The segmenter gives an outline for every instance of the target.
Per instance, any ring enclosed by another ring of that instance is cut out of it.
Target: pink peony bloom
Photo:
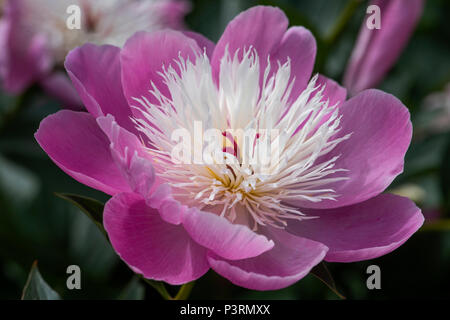
[[[353,95],[365,89],[374,87],[381,81],[400,55],[406,45],[416,26],[421,16],[423,10],[424,0],[372,0],[370,5],[377,5],[380,9],[380,17],[381,22],[380,29],[368,29],[366,22],[370,15],[368,13],[361,27],[360,32],[345,72],[343,83],[352,96]]]
[[[424,223],[421,211],[408,198],[382,193],[403,168],[404,156],[411,140],[412,128],[408,109],[393,96],[377,90],[368,90],[345,102],[346,90],[333,81],[322,76],[311,77],[316,53],[316,43],[312,34],[303,27],[289,27],[287,17],[278,8],[258,6],[245,11],[231,21],[216,45],[196,33],[172,31],[140,32],[129,39],[124,47],[85,45],[72,51],[66,59],[65,66],[89,113],[63,110],[43,120],[35,136],[39,144],[59,167],[78,181],[113,196],[104,207],[104,224],[114,249],[133,270],[148,278],[179,285],[199,278],[211,268],[237,285],[256,290],[273,290],[289,286],[303,277],[320,261],[349,262],[375,258],[390,252],[405,242]],[[176,143],[170,136],[181,127],[193,135],[193,121],[200,122],[205,129],[217,127],[223,134],[227,163],[191,164],[174,161],[170,155]],[[279,129],[279,159],[268,167],[242,162],[242,145],[226,130],[250,128],[258,132],[251,141],[255,150],[261,148],[261,129]]]
[[[426,134],[430,134],[446,132],[450,131],[450,83],[447,83],[444,88],[440,91],[434,92],[425,97],[422,104],[422,109],[425,114],[431,115],[430,119],[424,124],[422,129]]]
[[[21,92],[34,83],[40,83],[43,88],[60,100],[67,106],[76,106],[82,104],[75,90],[70,84],[70,80],[61,73],[54,74],[53,70],[63,67],[64,59],[68,52],[76,47],[88,42],[99,44],[110,44],[118,46],[122,46],[127,38],[137,31],[142,30],[152,31],[167,28],[179,28],[183,27],[182,20],[189,7],[187,2],[174,0],[152,0],[148,1],[130,0],[111,0],[107,1],[89,0],[10,0],[5,3],[4,14],[0,21],[0,77],[2,85],[6,91],[16,94]],[[69,7],[75,5],[80,9],[80,29],[71,29],[67,26],[67,22],[73,11],[67,11]]]

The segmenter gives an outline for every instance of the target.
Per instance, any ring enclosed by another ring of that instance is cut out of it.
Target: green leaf
[[[103,226],[103,214],[104,204],[97,200],[83,196],[74,194],[62,193],[55,193],[55,195],[75,205],[83,211],[97,226],[106,236],[106,232]]]
[[[144,285],[140,282],[140,278],[138,276],[134,276],[122,292],[118,298],[120,300],[143,300],[145,295],[145,289]]]
[[[37,265],[37,260],[33,264],[23,291],[21,299],[24,300],[61,300],[59,294],[52,289],[45,281],[39,273]]]
[[[80,213],[80,209],[76,208],[75,206],[71,206],[72,216],[68,232],[69,240],[68,248],[67,252],[70,258],[74,260],[84,270],[86,275],[97,281],[106,281],[110,275],[113,269],[119,261],[118,258],[108,240],[95,224],[84,214]]]
[[[441,219],[427,223],[424,224],[420,229],[420,231],[450,231],[450,219]]]
[[[346,299],[344,295],[343,295],[337,290],[334,279],[326,266],[325,262],[322,262],[319,264],[311,270],[311,273],[325,284],[338,296],[342,299]]]

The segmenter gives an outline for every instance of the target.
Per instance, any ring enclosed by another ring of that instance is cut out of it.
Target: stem
[[[420,231],[450,231],[450,219],[441,219],[436,221],[428,223],[424,225],[420,228]]]
[[[192,281],[183,285],[182,286],[175,297],[174,300],[187,300],[190,295],[190,294],[195,283],[196,282]]]
[[[329,46],[334,45],[340,37],[345,29],[349,21],[360,4],[362,3],[361,0],[350,0],[345,7],[341,13],[330,33],[325,39],[324,42]]]
[[[345,7],[338,18],[336,22],[332,28],[330,33],[322,39],[319,38],[317,43],[318,47],[318,54],[316,58],[316,63],[315,72],[323,73],[323,69],[331,49],[337,42],[340,38],[357,8],[362,3],[361,0],[350,0]]]
[[[163,282],[157,281],[152,280],[143,278],[143,280],[149,284],[151,286],[160,294],[163,299],[168,300],[187,300],[191,292],[195,282],[193,281],[182,285],[175,297],[172,297],[168,291],[167,290]]]
[[[161,295],[163,299],[168,300],[173,300],[172,296],[169,293],[165,287],[163,282],[162,282],[146,279],[143,280],[148,283],[151,286]]]

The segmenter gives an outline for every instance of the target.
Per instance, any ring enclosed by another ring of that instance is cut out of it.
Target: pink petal
[[[215,214],[207,212],[203,212],[198,210],[192,210],[184,216],[183,223],[184,227],[194,240],[201,245],[209,249],[216,254],[226,259],[233,260],[248,258],[257,256],[273,247],[273,242],[262,235],[259,235],[251,230],[246,226],[231,223],[227,219]]]
[[[95,117],[103,116],[108,114],[112,114],[120,125],[130,131],[135,132],[135,127],[130,119],[131,111],[124,96],[121,81],[120,56],[120,49],[110,45],[97,46],[92,44],[86,44],[81,47],[75,49],[70,52],[66,58],[65,65],[67,71],[87,110]]]
[[[39,128],[35,135],[36,140],[53,161],[64,171],[78,181],[91,187],[112,195],[124,191],[129,191],[128,184],[115,164],[110,152],[108,139],[100,129],[92,116],[88,113],[63,110],[45,118],[41,123]]]
[[[146,204],[150,207],[158,210],[162,219],[168,223],[178,225],[182,223],[184,215],[188,212],[187,207],[182,205],[177,201],[173,199],[172,193],[171,189],[169,185],[158,182],[154,184],[157,185],[152,192],[146,199]],[[190,209],[191,211],[197,209]]]
[[[114,249],[125,262],[136,272],[141,274],[146,278],[164,281],[174,285],[186,283],[197,279],[207,272],[209,268],[206,258],[206,249],[195,243],[189,236],[182,226],[177,226],[164,222],[159,215],[158,211],[147,206],[142,198],[133,194],[120,194],[115,196],[106,204],[104,212],[104,225]]]
[[[96,119],[99,126],[108,137],[110,141],[110,146],[113,158],[127,180],[132,190],[146,198],[152,191],[154,187],[155,177],[154,169],[149,155],[139,138],[125,129],[119,126],[112,115],[109,114],[105,117],[100,117]]]
[[[278,230],[272,230],[269,235],[275,240],[275,245],[272,250],[266,252],[254,258],[235,261],[228,261],[213,255],[208,255],[208,260],[212,269],[236,285],[255,290],[277,290],[288,286],[296,282],[309,273],[312,268],[320,262],[324,258],[328,248],[320,243],[303,238],[291,235],[284,231]]]
[[[135,106],[139,108],[140,104],[133,99],[145,96],[149,101],[158,102],[149,91],[153,90],[152,81],[160,92],[166,96],[171,97],[167,87],[163,82],[163,78],[159,73],[163,71],[163,66],[167,69],[170,65],[178,71],[178,67],[175,62],[178,61],[180,56],[186,59],[195,60],[195,54],[202,53],[196,41],[184,35],[180,32],[170,30],[149,32],[138,32],[127,41],[121,53],[122,80],[125,96],[128,101],[130,106]],[[140,117],[140,113],[133,110],[134,116]]]
[[[148,154],[144,146],[139,138],[135,135],[124,128],[118,123],[113,115],[109,114],[106,116],[102,116],[97,118],[96,120],[99,126],[103,131],[110,141],[113,148],[119,152],[121,156],[130,160],[132,155],[135,153],[143,157],[147,156]]]
[[[424,0],[414,0],[408,1],[407,7],[402,0],[375,0],[370,3],[380,7],[381,15],[381,28],[371,30],[366,25],[366,20],[370,15],[367,16],[362,25],[356,44],[354,48],[346,71],[344,77],[344,84],[353,95],[365,89],[376,86],[382,79],[396,61],[406,45],[418,22],[423,10]]]
[[[198,33],[190,31],[183,31],[183,34],[195,40],[196,41],[199,48],[206,51],[205,52],[210,59],[212,55],[215,48],[215,43],[210,40],[202,35]]]
[[[325,260],[337,262],[351,262],[372,259],[388,253],[399,247],[414,233],[420,228],[424,221],[421,211],[412,201],[406,198],[390,194],[382,194],[374,198],[351,206],[327,210],[305,209],[301,211],[310,216],[319,217],[296,222],[291,221],[288,225],[288,231],[300,236],[308,238],[325,244],[329,249]]]
[[[215,48],[211,62],[215,79],[217,82],[219,75],[220,62],[225,53],[226,47],[229,53],[232,58],[238,49],[241,55],[244,49],[249,49],[253,47],[259,55],[260,64],[263,72],[267,64],[267,58],[270,53],[277,48],[286,31],[288,24],[288,20],[283,12],[279,9],[274,7],[258,6],[249,9],[241,13],[237,16],[229,23]]]
[[[283,36],[279,45],[271,54],[272,68],[276,67],[278,62],[285,63],[289,57],[291,65],[291,81],[295,80],[291,95],[293,99],[297,98],[300,93],[305,89],[311,77],[314,65],[317,48],[316,42],[314,37],[309,30],[302,27],[291,27]]]
[[[329,99],[329,105],[331,106],[336,105],[337,108],[342,105],[346,101],[347,91],[346,89],[333,80],[322,75],[319,75],[315,86],[325,86],[323,94],[325,100]]]
[[[381,193],[388,187],[395,177],[403,171],[404,156],[410,143],[412,134],[412,127],[408,110],[398,99],[391,95],[375,89],[371,89],[363,92],[344,103],[339,109],[341,116],[341,130],[336,137],[340,137],[352,132],[351,138],[338,144],[336,148],[317,160],[317,163],[321,163],[336,156],[341,156],[335,163],[335,168],[347,169],[347,172],[339,172],[327,176],[326,178],[341,177],[347,177],[347,180],[326,184],[323,189],[333,189],[337,195],[336,200],[325,200],[315,203],[300,200],[290,202],[300,207],[319,208],[334,208],[353,204],[367,200]]]
[[[62,72],[54,72],[40,81],[41,86],[48,94],[57,99],[63,104],[63,108],[68,109],[79,111],[83,110],[83,104],[78,94],[67,75]]]

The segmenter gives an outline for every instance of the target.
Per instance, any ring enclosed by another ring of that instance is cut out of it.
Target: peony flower
[[[174,31],[140,32],[131,37],[122,48],[88,44],[74,50],[67,57],[65,66],[89,113],[63,110],[43,120],[35,136],[39,144],[59,167],[78,181],[113,196],[104,208],[104,225],[114,249],[132,270],[148,278],[180,285],[199,278],[211,268],[234,284],[255,290],[273,290],[289,286],[303,277],[321,261],[348,262],[372,259],[391,252],[405,242],[423,223],[422,213],[408,198],[382,193],[403,168],[404,156],[411,139],[412,129],[408,109],[393,96],[377,90],[367,90],[345,102],[346,90],[332,80],[320,75],[311,76],[316,53],[316,43],[312,34],[302,26],[287,29],[288,21],[281,9],[259,6],[243,12],[230,22],[217,45],[196,33]],[[206,129],[217,129],[223,136],[223,145],[218,145],[228,161],[223,163],[213,156],[218,149],[204,150],[210,161],[187,163],[172,156],[178,142],[171,135],[179,129],[197,139],[196,122]],[[269,141],[272,148],[268,165],[243,161],[246,151],[238,136],[230,134],[230,129],[255,130],[249,145],[255,150],[263,149],[263,141]],[[268,139],[265,129],[272,129],[276,134]]]
[[[450,128],[450,83],[447,83],[441,91],[434,92],[426,96],[423,101],[421,110],[426,114],[427,114],[429,119],[421,126],[423,126],[422,130],[424,134],[433,134],[437,133],[448,132]]]
[[[369,29],[366,22],[370,15],[368,14],[361,27],[360,32],[345,72],[343,82],[348,91],[353,95],[365,89],[374,87],[381,82],[385,75],[394,64],[408,42],[421,16],[423,10],[424,0],[412,0],[408,1],[398,0],[372,0],[370,5],[377,5],[380,9],[380,29]]]
[[[148,1],[126,0],[97,1],[91,0],[10,0],[5,3],[5,13],[0,22],[0,46],[2,50],[0,54],[0,79],[5,90],[15,94],[20,93],[34,83],[39,82],[44,89],[68,106],[75,106],[81,103],[69,81],[62,72],[54,71],[62,68],[65,57],[70,50],[85,43],[90,42],[97,44],[110,44],[118,46],[122,46],[127,38],[139,30],[156,30],[166,28],[182,28],[182,19],[188,8],[187,2],[172,0],[152,0]],[[67,24],[70,17],[74,11],[68,10],[75,5],[80,9],[80,29],[70,29]]]

